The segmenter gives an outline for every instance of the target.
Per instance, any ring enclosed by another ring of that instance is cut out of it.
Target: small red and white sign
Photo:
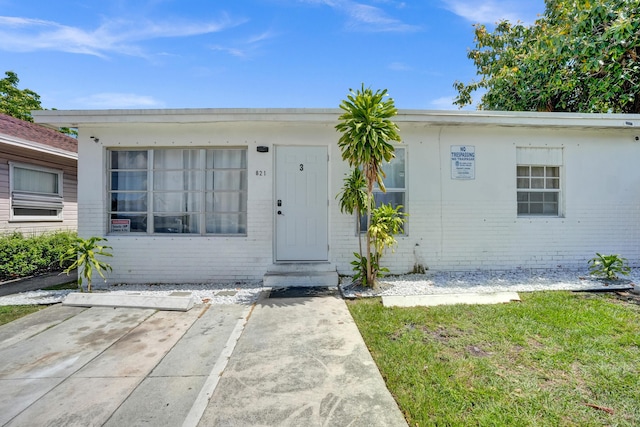
[[[112,233],[123,232],[130,232],[130,220],[128,219],[112,219],[111,222],[111,231]]]

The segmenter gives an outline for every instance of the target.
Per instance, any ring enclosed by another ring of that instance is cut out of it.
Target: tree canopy
[[[461,107],[473,104],[472,93],[478,90],[485,91],[477,108],[486,110],[627,113],[640,113],[640,2],[636,0],[545,0],[545,13],[530,26],[500,21],[493,32],[489,32],[484,25],[475,24],[475,47],[468,52],[468,56],[475,64],[480,79],[467,84],[458,81],[453,84],[459,95],[453,103]]]
[[[12,71],[5,71],[6,78],[0,79],[0,112],[19,119],[32,122],[31,110],[42,110],[40,96],[35,92],[29,89],[18,89],[19,78],[16,73]]]

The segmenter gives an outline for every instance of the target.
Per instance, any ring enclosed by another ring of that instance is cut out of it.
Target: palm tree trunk
[[[362,212],[361,214],[360,209],[356,208],[356,216],[358,221],[357,230],[358,235],[359,251],[360,257],[362,257],[362,245],[361,224],[361,218]]]
[[[375,279],[372,272],[371,245],[371,237],[369,233],[370,224],[371,220],[371,200],[373,196],[372,191],[371,185],[370,184],[368,191],[367,216],[366,246],[367,268],[367,284],[373,288],[375,284]]]

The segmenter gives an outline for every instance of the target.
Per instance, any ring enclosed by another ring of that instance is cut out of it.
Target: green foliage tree
[[[468,56],[475,64],[480,79],[467,84],[456,81],[453,86],[459,93],[454,103],[461,107],[472,104],[472,92],[486,89],[477,108],[486,110],[606,113],[640,113],[640,3],[636,0],[545,0],[545,13],[530,26],[501,21],[491,34],[484,25],[475,24],[475,47],[468,52]]]
[[[363,84],[360,90],[355,91],[351,89],[347,99],[341,102],[340,107],[343,111],[336,126],[336,130],[342,133],[338,143],[342,153],[342,159],[348,162],[350,168],[361,169],[366,182],[367,198],[366,209],[367,223],[366,246],[366,264],[367,270],[365,283],[374,286],[376,278],[372,271],[371,252],[372,238],[369,232],[371,221],[371,213],[373,202],[373,188],[376,182],[381,190],[386,191],[382,180],[385,176],[382,168],[383,162],[389,162],[394,156],[393,141],[400,142],[399,127],[390,119],[397,114],[393,99],[387,96],[387,89],[374,91]]]
[[[105,280],[104,271],[112,271],[112,267],[105,262],[97,258],[100,256],[112,257],[112,255],[108,250],[113,249],[109,246],[97,244],[101,241],[107,241],[107,239],[99,237],[92,237],[84,239],[78,237],[72,242],[72,246],[60,257],[60,263],[62,264],[72,260],[72,264],[64,270],[67,274],[76,269],[80,269],[78,276],[78,288],[83,291],[82,283],[84,278],[87,282],[87,291],[92,292],[92,277],[94,268],[102,278]]]
[[[5,71],[5,79],[0,79],[0,112],[25,121],[33,122],[33,118],[31,114],[31,110],[42,110],[40,96],[35,92],[29,89],[18,89],[19,78],[16,73],[12,71]],[[78,135],[77,130],[73,128],[62,127],[57,129],[62,133],[75,137]]]
[[[35,92],[29,89],[18,89],[19,78],[16,73],[12,71],[5,71],[6,78],[0,79],[0,112],[19,119],[32,122],[31,110],[42,110],[40,96]]]

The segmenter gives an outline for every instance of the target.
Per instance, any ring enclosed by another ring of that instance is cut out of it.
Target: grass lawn
[[[19,306],[0,306],[0,325],[3,325],[19,318],[40,310],[46,308],[46,306],[38,305],[21,305]]]
[[[497,305],[464,305],[421,308],[383,308],[380,298],[348,301],[349,308],[385,380],[411,427],[432,425],[447,426],[640,426],[640,306],[620,301],[605,294],[576,294],[568,292],[520,293],[522,302]]]

